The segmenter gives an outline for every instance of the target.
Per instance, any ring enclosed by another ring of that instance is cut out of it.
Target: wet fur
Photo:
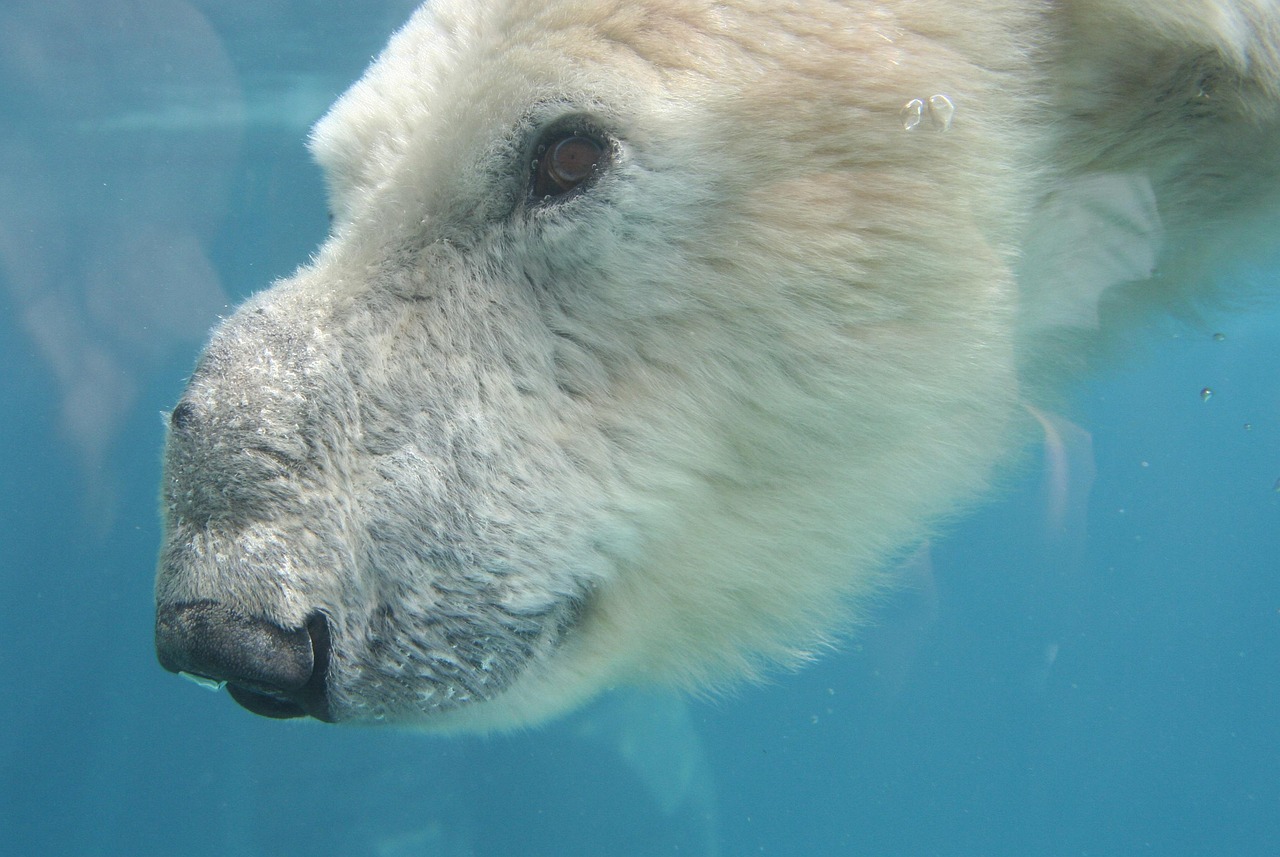
[[[695,1],[432,2],[397,33],[383,55],[317,126],[312,145],[331,182],[334,232],[309,265],[250,301],[217,330],[185,394],[186,417],[168,440],[165,542],[156,591],[161,604],[211,598],[290,628],[321,610],[334,626],[329,690],[336,719],[479,728],[537,721],[616,683],[657,680],[704,687],[806,656],[875,594],[883,565],[985,490],[994,466],[1016,448],[1028,367],[1054,332],[1093,325],[1101,293],[1130,287],[1136,305],[1195,300],[1204,248],[1273,201],[1280,76],[1280,12],[1274,2],[699,2]],[[1137,260],[1102,284],[1051,276],[1053,230],[1041,257],[1026,254],[1039,210],[1098,176],[1123,177],[1108,211],[1131,224]],[[587,191],[548,206],[528,197],[529,165],[541,129],[562,121],[585,123],[614,142],[612,162]],[[954,120],[904,128],[903,106],[941,94],[956,106]]]

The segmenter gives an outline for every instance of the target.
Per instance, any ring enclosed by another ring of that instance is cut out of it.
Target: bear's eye
[[[593,137],[580,133],[563,133],[551,137],[537,148],[533,169],[532,198],[536,201],[546,200],[563,195],[581,186],[593,176],[604,160],[607,152],[605,144]]]

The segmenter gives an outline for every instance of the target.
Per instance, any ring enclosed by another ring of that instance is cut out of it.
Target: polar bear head
[[[439,1],[419,11],[315,129],[312,146],[331,183],[333,233],[309,265],[246,303],[215,332],[170,420],[164,489],[165,539],[157,577],[157,650],[166,668],[227,683],[241,705],[270,716],[484,728],[545,718],[614,683],[649,680],[704,685],[804,655],[876,586],[875,568],[983,484],[1015,406],[1011,227],[1028,182],[1016,87],[1028,72],[998,34],[1016,24],[948,8],[948,24],[862,2],[798,11],[789,4],[668,0]]]

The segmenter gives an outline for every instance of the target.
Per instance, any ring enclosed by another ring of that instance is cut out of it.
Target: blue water
[[[227,307],[304,260],[327,230],[321,179],[302,149],[306,127],[359,71],[413,4],[406,1],[301,4],[164,0],[10,1],[0,7],[0,286],[0,853],[11,855],[349,855],[463,857],[498,855],[1259,855],[1276,853],[1280,826],[1280,308],[1224,314],[1192,330],[1156,322],[1137,333],[1134,354],[1076,387],[1055,425],[1064,441],[1046,457],[1066,465],[1054,482],[1034,455],[1002,494],[957,525],[902,572],[911,586],[880,612],[878,624],[804,670],[711,702],[622,693],[558,724],[510,737],[446,739],[263,720],[159,670],[152,651],[151,576],[159,533],[155,514],[162,410],[174,402],[205,331]],[[1280,269],[1245,270],[1234,276],[1280,281]],[[1053,503],[1065,502],[1061,528],[1051,525]]]

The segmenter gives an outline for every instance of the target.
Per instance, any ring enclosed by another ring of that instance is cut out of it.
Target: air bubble
[[[1213,334],[1213,340],[1216,342],[1223,342],[1226,338],[1226,334],[1219,332]]]
[[[178,675],[210,691],[215,692],[221,691],[226,685],[226,681],[221,681],[183,671],[179,671]]]
[[[928,101],[928,110],[933,127],[940,131],[947,131],[951,126],[956,110],[955,104],[946,96],[941,94],[937,94],[930,97]]]
[[[899,114],[903,130],[912,131],[922,126],[927,115],[930,127],[939,132],[945,132],[951,127],[956,111],[955,103],[947,95],[935,94],[926,99],[914,98],[905,103]]]
[[[921,99],[915,98],[907,102],[900,111],[900,119],[904,130],[911,131],[920,126],[923,120],[925,108],[925,103]]]
[[[1200,393],[1200,397],[1202,401],[1206,402],[1210,400],[1213,396],[1213,392],[1210,387],[1206,387],[1201,389]]]

